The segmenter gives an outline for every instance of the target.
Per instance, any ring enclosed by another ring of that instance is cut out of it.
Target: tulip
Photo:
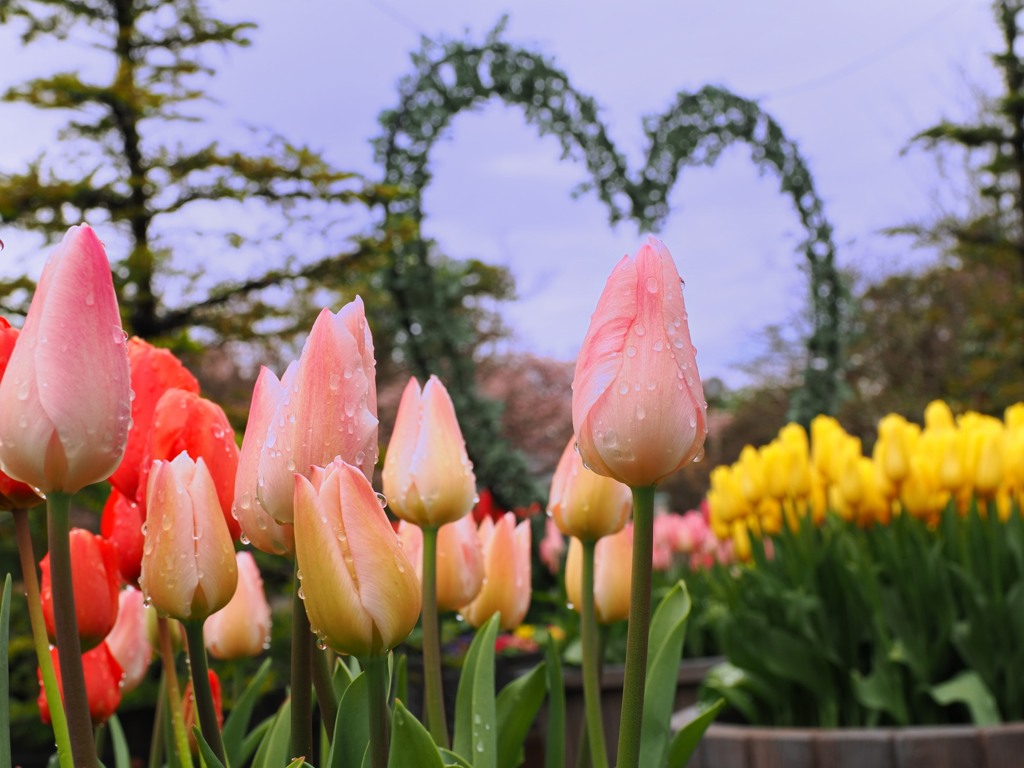
[[[441,526],[438,532],[436,581],[438,610],[453,611],[471,601],[478,593],[482,585],[484,576],[483,554],[471,516],[465,516],[456,521]],[[398,536],[409,559],[413,564],[417,577],[422,581],[423,532],[420,528],[403,520],[399,523]]]
[[[72,529],[69,536],[71,557],[72,580],[78,631],[83,649],[91,648],[99,644],[113,628],[118,615],[118,595],[121,581],[115,548],[110,542],[83,529]],[[56,638],[56,630],[50,567],[50,557],[48,553],[40,563],[43,613],[50,639]]]
[[[293,523],[294,473],[308,476],[313,466],[324,467],[338,457],[361,470],[368,480],[372,477],[378,454],[377,437],[378,427],[374,360],[372,338],[366,322],[362,300],[358,297],[335,314],[324,308],[315,322],[293,373],[286,372],[283,382],[285,393],[271,421],[259,462],[257,487],[259,499],[268,513],[280,523]]]
[[[706,407],[689,332],[679,275],[667,249],[660,241],[650,237],[634,256],[625,256],[613,271],[600,298],[579,353],[573,385],[573,424],[583,461],[592,471],[635,487],[652,486],[702,455],[706,431]]]
[[[261,455],[271,421],[285,392],[282,384],[270,369],[262,367],[255,383],[246,427],[239,455],[232,512],[240,527],[243,543],[248,543],[267,554],[294,556],[294,534],[292,525],[281,525],[267,513],[257,498],[258,469]]]
[[[148,477],[155,460],[170,460],[185,451],[193,461],[203,458],[214,484],[222,516],[232,539],[237,540],[241,532],[238,522],[231,514],[239,456],[233,430],[222,407],[194,393],[179,389],[169,389],[161,396],[155,407],[152,424],[143,454],[143,464],[140,471],[137,501],[144,509],[143,515],[148,521],[147,494]]]
[[[529,607],[531,594],[531,545],[529,521],[525,520],[516,525],[513,513],[507,513],[496,522],[486,517],[479,525],[478,534],[484,554],[484,583],[476,598],[462,609],[462,614],[467,622],[477,627],[481,626],[496,613],[501,612],[500,625],[502,630],[510,631],[522,622]]]
[[[140,584],[147,599],[163,614],[183,621],[204,619],[227,605],[236,588],[237,570],[230,535],[222,513],[213,479],[202,457],[195,462],[183,451],[172,461],[155,461],[149,476],[147,500],[148,516]]]
[[[197,745],[194,734],[194,728],[200,723],[197,715],[196,698],[193,691],[193,683],[190,679],[186,685],[182,700],[182,712],[186,730],[189,735],[189,743],[191,751],[197,751]],[[223,727],[223,719],[222,688],[218,677],[212,669],[207,672],[218,729]]]
[[[94,725],[98,725],[109,719],[120,705],[122,695],[121,682],[123,675],[123,670],[104,641],[94,648],[82,654],[81,659],[84,671],[85,687],[89,711]],[[51,721],[51,713],[45,693],[40,682],[40,692],[37,701],[42,721],[49,725]],[[63,691],[58,654],[55,646],[51,651],[51,657],[59,688]]]
[[[105,641],[111,653],[124,671],[122,690],[124,694],[136,689],[145,677],[153,656],[153,647],[149,641],[145,617],[146,609],[142,592],[130,587],[121,591],[119,595],[119,607],[117,621]]]
[[[110,483],[126,497],[133,500],[137,497],[144,457],[158,402],[168,389],[180,389],[198,396],[200,389],[198,381],[169,350],[157,348],[137,337],[132,337],[127,344],[132,391],[134,395],[131,406],[132,423],[123,460],[110,478]]]
[[[598,623],[605,624],[624,620],[629,616],[633,535],[633,526],[629,523],[620,531],[597,541],[594,558],[594,594],[596,618]],[[566,563],[565,582],[567,598],[578,611],[582,605],[582,583],[583,547],[580,540],[574,537],[570,542]]]
[[[44,501],[33,488],[26,484],[13,479],[4,473],[0,471],[0,510],[8,511],[18,509],[27,509]],[[18,335],[18,330],[11,327],[7,320],[0,316],[0,378],[2,378],[14,348]]]
[[[336,459],[316,478],[319,488],[301,474],[296,474],[294,509],[296,556],[303,584],[303,597],[311,628],[323,642],[338,652],[364,656],[383,654],[403,640],[417,623],[421,605],[420,585],[416,573],[387,518],[374,491],[360,468]]]
[[[53,491],[72,493],[109,477],[122,460],[131,416],[129,371],[123,333],[109,265],[102,245],[91,228],[84,225],[71,228],[45,265],[22,330],[0,385],[0,466],[8,475],[46,493]]]
[[[548,517],[545,521],[545,535],[538,546],[540,559],[552,575],[556,575],[561,569],[561,563],[562,557],[566,550],[565,540],[557,525],[552,518]]]
[[[472,509],[476,492],[475,478],[451,399],[440,380],[432,375],[421,392],[415,377],[409,380],[400,403],[382,474],[384,493],[391,509],[398,517],[421,526],[438,527],[462,518]]]
[[[238,576],[238,584],[233,596],[226,606],[206,620],[204,631],[206,648],[214,658],[226,660],[258,656],[268,647],[271,627],[271,612],[264,590],[263,582],[255,560],[250,552],[237,552],[236,557]]]
[[[575,444],[575,438],[571,438],[561,456],[552,481],[548,510],[559,530],[567,536],[574,536],[584,540],[595,540],[621,530],[626,523],[632,509],[632,496],[629,488],[616,480],[596,474],[585,467]]]
[[[139,504],[124,495],[113,487],[102,512],[101,525],[101,534],[115,546],[121,578],[128,584],[137,586],[141,568],[144,539],[143,526],[144,522],[143,511]]]

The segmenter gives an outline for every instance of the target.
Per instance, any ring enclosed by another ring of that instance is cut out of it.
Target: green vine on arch
[[[778,174],[782,192],[791,199],[806,234],[802,247],[809,275],[813,329],[808,342],[808,359],[803,386],[794,405],[794,415],[806,424],[815,413],[834,411],[840,394],[842,291],[831,230],[810,173],[795,144],[787,138],[778,123],[752,101],[710,85],[694,93],[681,92],[665,114],[644,119],[649,146],[648,162],[638,173],[632,173],[601,122],[595,100],[571,86],[568,76],[542,55],[502,41],[504,19],[479,44],[460,40],[437,43],[426,39],[413,60],[416,70],[400,82],[400,104],[379,117],[385,133],[375,141],[376,157],[384,169],[384,183],[409,192],[386,203],[386,232],[403,233],[391,239],[392,258],[384,275],[405,331],[402,341],[409,366],[420,375],[439,371],[454,383],[463,409],[478,413],[481,406],[472,393],[472,362],[464,352],[470,329],[460,327],[445,311],[446,297],[434,278],[429,257],[430,245],[416,236],[422,219],[422,192],[431,181],[430,151],[454,116],[494,97],[522,108],[527,122],[560,140],[564,157],[583,161],[592,179],[576,192],[594,191],[608,207],[611,224],[630,218],[642,230],[657,231],[669,215],[668,196],[684,166],[712,165],[730,144],[745,142],[757,167]]]

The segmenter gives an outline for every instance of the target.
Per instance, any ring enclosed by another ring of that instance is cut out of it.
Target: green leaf
[[[739,711],[749,723],[760,723],[758,701],[773,702],[774,689],[752,673],[728,662],[722,662],[709,669],[704,681],[703,690],[709,694],[724,698],[729,706]]]
[[[276,719],[276,715],[271,715],[265,719],[245,736],[241,750],[241,762],[237,765],[243,765],[247,764],[256,751],[268,731]],[[231,764],[233,768],[237,764]]]
[[[900,725],[907,725],[909,720],[904,693],[898,668],[891,662],[884,659],[877,660],[870,675],[864,676],[855,670],[851,674],[854,693],[857,699],[867,710],[883,711],[887,713]]]
[[[667,768],[681,768],[686,765],[707,729],[721,710],[725,707],[726,703],[724,699],[719,699],[709,706],[702,708],[698,716],[685,725],[672,739],[670,744],[666,764]]]
[[[11,577],[9,572],[5,579],[2,598],[0,602],[0,766],[12,766],[12,760],[10,734],[10,712],[9,655],[9,627],[12,585]]]
[[[467,758],[471,757],[474,768],[497,768],[497,758],[494,657],[499,617],[496,613],[477,632],[466,655],[457,691],[453,745],[453,751]]]
[[[124,732],[124,731],[115,713],[107,722],[113,748],[114,756],[114,764],[115,768],[131,768],[131,759]],[[10,762],[6,763],[0,762],[0,765],[10,765]]]
[[[251,679],[242,693],[237,699],[224,724],[222,735],[226,759],[229,766],[241,766],[244,762],[242,754],[246,735],[254,708],[271,667],[271,661],[268,657]]]
[[[313,768],[304,758],[298,757],[293,760],[288,764],[287,768]]]
[[[332,679],[332,686],[334,690],[336,701],[341,701],[348,687],[358,673],[353,673],[345,662],[339,657],[335,662],[335,667]],[[333,728],[333,723],[329,725]]]
[[[546,673],[546,665],[541,663],[503,688],[496,700],[497,744],[497,768],[515,768],[522,763],[523,744],[544,700],[547,686]]]
[[[283,703],[261,742],[254,759],[252,768],[279,768],[287,763],[290,757],[290,719],[291,701],[289,697]]]
[[[388,768],[443,768],[444,762],[440,753],[428,731],[408,710],[401,701],[396,701],[393,713]]]
[[[650,625],[650,640],[640,748],[640,765],[664,765],[664,758],[671,736],[671,715],[674,709],[676,690],[678,686],[678,673],[686,629],[686,624],[691,608],[691,601],[685,583],[679,580],[669,591],[657,607]]]
[[[201,755],[206,768],[225,768],[224,765],[216,755],[203,736],[199,726],[193,726],[193,733]]]
[[[396,656],[394,667],[394,698],[403,702],[408,700],[407,669],[407,657],[405,653]]]
[[[347,688],[339,703],[337,719],[334,728],[331,751],[327,765],[331,768],[349,768],[362,765],[369,742],[369,691],[366,673],[359,673]]]
[[[973,723],[978,726],[998,725],[1002,720],[994,697],[979,675],[973,671],[964,671],[945,682],[927,689],[936,702],[943,705],[958,703],[966,705],[971,714]]]
[[[548,704],[548,716],[545,751],[545,768],[565,768],[565,699],[564,678],[557,643],[549,633],[545,650],[547,674]]]
[[[471,764],[463,758],[450,750],[442,748],[439,751],[443,761],[445,768],[472,768]]]

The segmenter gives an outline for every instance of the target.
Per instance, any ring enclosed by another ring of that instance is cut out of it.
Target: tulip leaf
[[[263,739],[275,721],[277,715],[271,715],[265,719],[246,735],[240,753],[242,761],[236,765],[243,765],[247,764],[261,743]],[[232,768],[237,764],[231,763]]]
[[[497,768],[515,768],[522,763],[523,744],[544,700],[547,686],[546,673],[546,665],[541,663],[503,688],[496,701],[497,743]]]
[[[12,586],[11,577],[8,572],[4,584],[3,595],[0,601],[0,766],[12,766],[10,734],[10,711],[9,666],[8,662],[9,646],[9,626]]]
[[[965,671],[944,682],[928,689],[933,699],[943,705],[958,703],[965,705],[970,712],[974,725],[979,726],[999,725],[1002,721],[995,698],[980,676],[975,671]]]
[[[394,694],[393,698],[404,702],[408,699],[407,658],[406,654],[395,655],[394,672]]]
[[[335,667],[332,679],[332,684],[336,700],[340,702],[343,697],[345,692],[352,681],[358,673],[353,673],[343,659],[339,658],[335,660]]]
[[[640,765],[663,765],[671,736],[670,721],[674,707],[676,690],[678,686],[678,673],[685,635],[687,619],[691,609],[691,601],[685,583],[680,580],[669,591],[658,605],[650,624],[650,639],[640,747]]]
[[[290,757],[290,721],[291,699],[289,698],[284,701],[256,752],[252,768],[279,768],[287,763]]]
[[[331,768],[350,768],[363,764],[370,738],[369,727],[369,694],[368,681],[365,673],[359,673],[348,686],[339,702],[337,719],[335,723],[331,749],[327,764]]]
[[[391,735],[388,768],[444,768],[444,762],[438,749],[428,731],[408,710],[401,701],[396,701],[391,723]]]
[[[471,757],[474,768],[497,768],[497,756],[494,655],[500,617],[495,613],[477,632],[465,658],[457,691],[453,745],[453,751],[467,758]]]
[[[720,711],[725,707],[726,703],[724,699],[718,699],[711,705],[701,709],[695,718],[687,723],[683,727],[671,740],[666,763],[667,768],[682,768],[686,765],[699,743],[705,732]]]
[[[115,713],[108,721],[107,726],[110,734],[114,756],[114,764],[115,768],[131,768],[131,759],[124,731]],[[8,765],[11,763],[4,763],[0,762],[0,765]]]
[[[193,733],[201,755],[203,763],[207,768],[225,768],[224,764],[216,755],[204,737],[199,726],[193,726]]]
[[[564,768],[565,762],[565,693],[561,662],[557,645],[553,637],[549,634],[545,650],[547,673],[548,703],[548,715],[545,754],[545,768]]]
[[[459,755],[445,748],[440,748],[439,752],[442,758],[445,768],[472,768],[472,765]]]
[[[238,766],[243,765],[242,752],[252,713],[261,691],[264,682],[269,674],[271,666],[271,661],[268,657],[263,663],[237,699],[224,724],[222,735],[226,759],[229,766]]]

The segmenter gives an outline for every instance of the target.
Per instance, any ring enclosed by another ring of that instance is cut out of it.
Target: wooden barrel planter
[[[898,728],[852,729],[816,729],[772,728],[732,725],[711,725],[687,767],[692,768],[1013,768],[1024,765],[1024,722],[990,727],[956,726],[930,726]]]

